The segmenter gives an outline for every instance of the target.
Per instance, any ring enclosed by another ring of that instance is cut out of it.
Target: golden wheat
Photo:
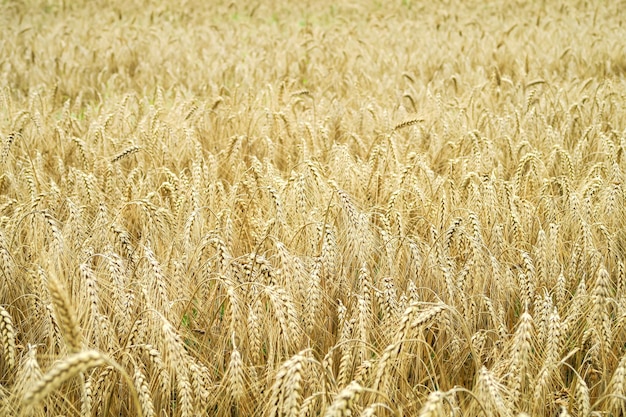
[[[409,0],[385,2],[199,2],[57,2],[30,0],[0,4],[0,230],[0,413],[8,415],[151,415],[394,416],[404,415],[575,416],[624,413],[626,320],[626,189],[626,62],[620,40],[626,36],[620,4],[589,1],[527,3],[458,1],[431,4]]]

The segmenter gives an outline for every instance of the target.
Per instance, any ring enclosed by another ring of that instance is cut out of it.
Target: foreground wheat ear
[[[52,367],[37,381],[24,392],[22,402],[25,409],[29,410],[36,406],[46,397],[61,387],[63,383],[94,368],[106,365],[114,368],[119,371],[128,384],[135,404],[135,410],[139,416],[143,416],[138,396],[133,384],[133,380],[120,365],[101,352],[93,350],[86,350],[71,355],[54,363]]]

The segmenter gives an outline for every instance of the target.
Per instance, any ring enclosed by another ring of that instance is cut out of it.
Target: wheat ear
[[[74,354],[63,359],[57,362],[36,382],[23,394],[22,403],[27,409],[36,405],[53,392],[72,377],[82,374],[93,368],[105,365],[110,365],[120,372],[130,387],[133,387],[133,382],[121,366],[104,354],[95,350],[86,350]],[[137,416],[143,416],[139,400],[135,389],[131,389],[131,395],[134,403]]]
[[[71,304],[66,291],[62,283],[54,274],[50,274],[47,281],[48,287],[54,310],[54,314],[64,338],[69,348],[70,352],[78,352],[82,344],[82,335],[76,319],[76,315]]]
[[[352,407],[359,396],[364,390],[364,388],[356,382],[353,381],[337,394],[330,406],[324,414],[324,417],[348,417],[352,415]]]
[[[0,306],[0,340],[4,354],[5,362],[9,369],[13,369],[16,361],[16,352],[15,333],[11,317],[7,310],[4,307]]]
[[[33,405],[38,403],[44,398],[60,387],[64,382],[73,377],[92,368],[112,363],[105,355],[97,351],[89,350],[76,353],[58,362],[39,380],[24,394],[23,401],[25,405]]]

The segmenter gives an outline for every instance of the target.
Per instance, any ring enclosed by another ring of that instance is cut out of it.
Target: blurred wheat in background
[[[499,416],[617,416],[626,414],[626,45],[625,2],[582,1],[514,2],[459,1],[251,2],[247,5],[217,1],[5,1],[0,3],[0,414],[23,416]]]

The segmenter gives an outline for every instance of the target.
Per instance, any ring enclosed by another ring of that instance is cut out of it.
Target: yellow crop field
[[[0,0],[0,416],[166,417],[217,416],[302,417],[395,416],[581,417],[626,416],[626,1],[305,0],[301,1]]]

